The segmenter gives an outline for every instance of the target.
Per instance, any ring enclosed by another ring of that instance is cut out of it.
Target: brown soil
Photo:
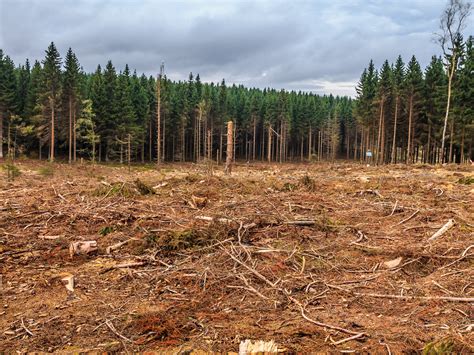
[[[40,163],[35,160],[16,163],[22,174],[12,182],[0,175],[0,351],[183,351],[194,349],[205,351],[237,351],[241,340],[274,340],[281,348],[291,352],[336,352],[347,350],[380,353],[418,352],[424,350],[473,353],[474,246],[474,185],[465,184],[474,171],[469,167],[391,166],[377,167],[352,164],[271,165],[237,165],[231,177],[224,176],[220,167],[210,176],[205,165],[165,165],[159,172],[152,167],[123,167]],[[88,255],[69,256],[70,242],[97,240],[98,252]],[[456,225],[432,244],[426,240],[451,218]],[[67,291],[60,278],[70,274],[75,278],[74,292]],[[403,299],[374,297],[366,294],[415,296],[428,298]],[[382,263],[402,257],[399,265],[389,270]],[[108,255],[106,247],[134,238]],[[467,301],[446,301],[438,297],[464,297]],[[136,266],[121,268],[115,266],[132,262]],[[294,221],[309,221],[308,225],[290,224]],[[355,339],[333,344],[355,334]],[[309,320],[325,323],[327,328]]]

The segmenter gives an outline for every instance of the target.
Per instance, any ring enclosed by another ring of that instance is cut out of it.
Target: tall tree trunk
[[[272,131],[271,124],[269,124],[268,127],[268,135],[267,140],[268,138],[267,149],[267,161],[270,162],[271,162],[272,154]]]
[[[55,127],[54,129],[55,123],[55,100],[52,98],[50,98],[51,112],[51,132],[50,137],[51,135],[50,150],[50,161],[53,162],[54,160],[54,155],[55,131]]]
[[[396,141],[397,135],[397,125],[398,117],[399,101],[399,97],[398,95],[396,96],[395,105],[394,121],[393,132],[392,150],[391,153],[391,164],[395,164],[396,163],[397,149]]]
[[[149,162],[152,162],[152,120],[150,116],[149,125],[149,158]]]
[[[158,77],[156,85],[157,107],[156,106],[157,112],[156,111],[157,116],[156,118],[157,128],[156,126],[157,132],[157,148],[156,146],[157,152],[157,166],[159,166],[161,162],[161,73]],[[184,150],[183,148],[183,152],[184,154]]]
[[[445,160],[445,139],[448,120],[449,115],[450,105],[452,86],[452,82],[456,65],[456,55],[453,51],[453,53],[450,64],[451,66],[448,71],[448,91],[445,116],[442,134],[441,151],[441,164],[443,164]]]
[[[425,159],[425,163],[431,163],[431,123],[429,123],[428,128],[428,137],[426,153]]]
[[[74,100],[73,105],[73,161],[76,162],[77,146],[77,133],[76,114],[76,104]]]
[[[461,137],[460,158],[460,163],[463,164],[464,164],[465,160],[464,152],[464,148],[465,128],[463,124],[462,128]]]
[[[311,161],[312,145],[312,127],[310,124],[308,134],[308,161]]]
[[[225,173],[226,175],[230,175],[232,171],[232,165],[234,148],[233,139],[234,134],[235,134],[233,126],[233,121],[228,121],[227,126],[227,144],[226,151],[227,149],[225,168]]]
[[[68,145],[69,151],[69,156],[68,163],[71,164],[72,162],[72,98],[73,97],[69,96],[69,141]]]
[[[256,157],[256,117],[254,117],[253,124],[253,138],[252,149],[252,153],[253,161],[255,161]]]
[[[411,163],[411,144],[412,136],[411,138],[412,130],[412,126],[413,106],[413,94],[410,95],[409,104],[409,116],[408,129],[407,146],[406,163],[409,164]]]
[[[380,110],[378,126],[377,141],[377,147],[376,164],[378,165],[380,161],[381,151],[381,145],[382,127],[383,113],[384,101],[384,97],[381,98],[380,106]]]
[[[449,152],[448,163],[452,163],[453,146],[454,134],[454,118],[452,117],[450,121],[450,141]]]

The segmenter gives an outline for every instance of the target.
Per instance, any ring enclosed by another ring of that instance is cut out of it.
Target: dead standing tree
[[[233,126],[233,121],[228,121],[227,126],[227,152],[226,156],[225,173],[226,175],[230,175],[232,171],[233,151],[234,151],[233,146],[233,137],[234,133]]]
[[[437,34],[438,40],[441,46],[446,62],[446,69],[448,77],[447,99],[445,116],[442,134],[441,151],[441,163],[444,163],[445,157],[445,144],[446,132],[449,115],[453,79],[459,58],[460,44],[458,39],[461,35],[462,30],[465,29],[466,21],[470,14],[472,5],[469,1],[465,2],[464,0],[449,0],[440,20],[440,28],[441,32]]]
[[[160,68],[160,74],[158,75],[156,87],[157,105],[157,166],[159,166],[161,161],[161,80],[163,75],[164,69],[164,64],[162,61]]]

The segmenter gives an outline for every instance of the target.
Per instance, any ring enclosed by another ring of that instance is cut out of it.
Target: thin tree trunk
[[[398,113],[399,103],[399,96],[397,95],[395,103],[394,123],[393,132],[392,152],[391,153],[391,164],[395,164],[396,163],[397,149],[396,151],[397,145],[396,146],[397,128]]]
[[[55,104],[54,99],[50,98],[51,112],[51,132],[50,137],[51,135],[50,150],[50,161],[53,162],[54,160],[54,153],[55,133],[55,128],[54,130],[55,122]]]
[[[235,132],[234,131],[233,125],[233,121],[228,121],[227,126],[227,150],[225,168],[225,174],[229,176],[232,172],[232,166],[234,147],[233,140]]]
[[[312,127],[310,124],[309,128],[308,137],[308,161],[311,161],[312,145]]]
[[[271,124],[269,124],[268,127],[268,135],[267,140],[268,138],[267,149],[267,161],[270,162],[271,162],[272,154],[272,131]]]
[[[449,152],[448,163],[452,163],[453,146],[454,132],[454,118],[452,117],[450,121],[450,141]]]
[[[448,120],[450,107],[450,103],[452,87],[452,80],[453,78],[456,65],[455,64],[457,59],[455,53],[453,53],[451,60],[451,67],[449,71],[448,80],[448,91],[446,109],[443,128],[442,134],[441,151],[441,164],[443,164],[445,159],[445,139]]]
[[[406,163],[409,164],[411,163],[411,143],[412,125],[413,105],[413,95],[410,95],[409,106],[409,118],[408,131],[407,146]]]
[[[72,162],[72,99],[70,95],[69,97],[69,142],[68,146],[69,150],[69,156],[68,163],[71,164]]]
[[[252,153],[253,161],[255,161],[256,157],[256,117],[254,117],[253,124],[253,138],[252,149]]]
[[[157,122],[156,120],[157,125],[156,130],[157,128],[157,166],[159,166],[161,162],[161,73],[158,77],[156,86],[157,106]]]
[[[74,101],[73,106],[73,161],[76,162],[77,146],[77,136],[76,117],[76,104]]]

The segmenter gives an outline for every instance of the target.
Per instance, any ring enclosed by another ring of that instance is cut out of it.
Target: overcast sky
[[[354,85],[371,57],[379,67],[386,58],[393,62],[399,53],[407,62],[414,53],[424,67],[433,55],[440,52],[433,40],[433,32],[437,31],[441,13],[447,0],[289,0],[285,1],[267,0],[260,1],[200,0],[176,1],[126,0],[0,0],[0,46],[16,63],[43,58],[45,49],[51,41],[55,42],[63,57],[68,47],[72,47],[86,71],[93,71],[99,63],[103,66],[109,58],[120,71],[126,64],[140,72],[156,75],[163,60],[166,73],[173,80],[185,79],[190,72],[199,73],[203,81],[219,81],[224,77],[227,82],[259,87],[269,87],[311,91],[325,93],[354,95]],[[474,29],[472,18],[465,32],[473,35]]]

